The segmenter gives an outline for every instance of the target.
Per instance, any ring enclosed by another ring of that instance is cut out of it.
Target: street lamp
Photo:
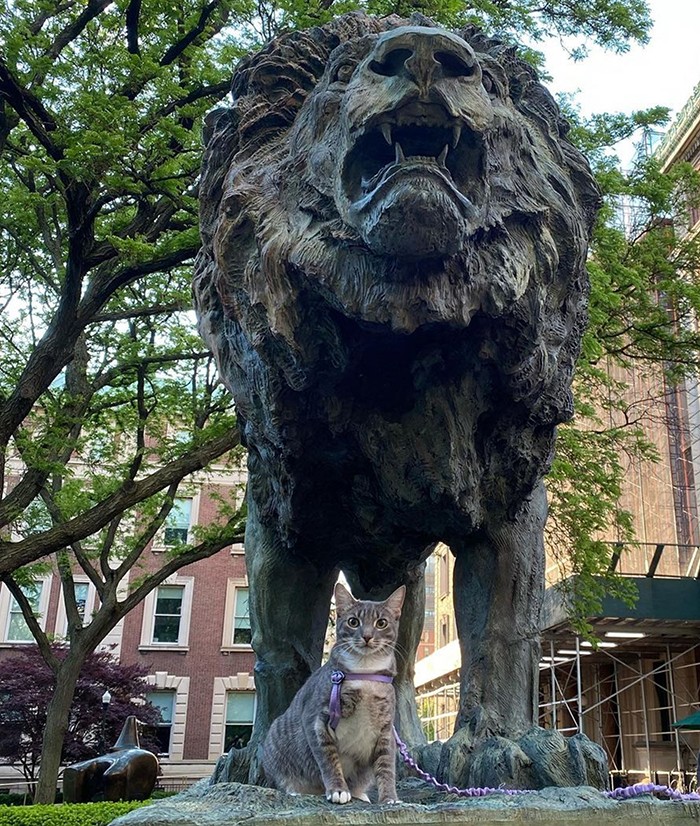
[[[111,693],[106,689],[102,696],[102,714],[101,727],[102,753],[106,752],[107,747],[106,738],[106,718],[108,709],[112,699]]]

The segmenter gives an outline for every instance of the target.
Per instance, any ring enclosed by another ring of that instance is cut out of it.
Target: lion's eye
[[[360,622],[358,618],[354,616],[352,616],[347,619],[347,623],[349,627],[353,628],[357,628],[360,626]]]
[[[388,623],[388,621],[384,618],[378,618],[375,622],[375,627],[378,629],[383,629],[387,627]]]
[[[442,67],[443,76],[450,78],[470,77],[476,73],[476,64],[470,62],[460,55],[455,54],[451,52],[436,52],[434,58]]]
[[[492,78],[488,74],[484,73],[482,76],[482,83],[486,91],[490,93],[494,90],[494,84]]]
[[[332,82],[348,83],[352,76],[354,69],[353,64],[347,63],[338,66],[333,73],[331,79]]]

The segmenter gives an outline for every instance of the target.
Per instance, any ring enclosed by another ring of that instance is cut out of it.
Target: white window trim
[[[227,677],[215,677],[212,702],[212,710],[208,759],[217,760],[223,752],[226,722],[226,700],[228,691],[236,691],[255,692],[254,677],[248,672],[240,672],[236,675]],[[255,710],[257,707],[257,695],[256,697]]]
[[[159,758],[163,762],[182,761],[184,757],[184,745],[190,684],[190,677],[171,675],[167,672],[155,672],[155,674],[146,676],[147,685],[154,690],[170,690],[175,692],[175,696],[170,743],[170,751],[167,757]]]
[[[188,532],[188,542],[192,541],[191,531],[193,527],[197,525],[199,521],[199,515],[201,495],[201,490],[197,490],[177,492],[174,499],[191,499],[190,522]],[[151,550],[155,553],[162,553],[167,551],[172,547],[165,544],[165,532],[166,524],[164,523],[154,537]]]
[[[240,578],[229,578],[227,584],[224,619],[222,643],[221,648],[222,651],[251,651],[253,647],[249,644],[233,643],[234,626],[234,617],[236,597],[236,592],[238,588],[249,588],[247,577]]]
[[[187,577],[174,574],[163,581],[146,596],[143,602],[143,617],[139,650],[172,650],[185,651],[189,650],[188,646],[194,583],[194,577]],[[156,599],[159,586],[168,586],[169,585],[184,586],[179,635],[177,643],[161,643],[153,641]]]
[[[5,584],[0,584],[0,628],[1,632],[0,643],[1,647],[30,645],[36,643],[33,637],[26,641],[8,639],[10,618],[10,609],[13,599],[12,595]],[[48,574],[35,579],[43,584],[39,603],[39,615],[37,619],[42,630],[46,630],[47,612],[50,598],[52,575]]]
[[[85,607],[84,626],[90,624],[95,608],[96,598],[96,589],[94,585],[87,576],[73,576],[74,584],[88,584],[88,593]],[[63,639],[67,639],[68,633],[68,621],[63,590],[61,587],[55,627],[55,635]]]

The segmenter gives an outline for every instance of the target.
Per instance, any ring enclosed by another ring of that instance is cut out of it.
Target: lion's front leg
[[[456,786],[479,787],[542,788],[546,786],[604,785],[607,771],[604,751],[582,734],[569,738],[537,727],[538,685],[541,615],[544,592],[544,548],[543,531],[547,513],[546,493],[541,482],[513,520],[489,530],[484,539],[457,550],[454,582],[455,612],[462,656],[460,704],[455,733],[442,750],[440,774]]]
[[[321,570],[308,562],[297,557],[292,558],[283,551],[273,525],[261,522],[250,494],[246,532],[246,564],[250,589],[250,618],[252,634],[252,646],[255,652],[256,715],[249,752],[251,753],[250,782],[261,781],[257,750],[274,719],[284,712],[297,692],[312,672],[320,666],[327,627],[331,594],[337,575],[337,569]]]
[[[456,728],[468,727],[477,735],[497,735],[518,736],[531,727],[536,719],[540,621],[544,590],[544,553],[543,532],[547,509],[544,487],[540,484],[514,520],[489,531],[486,538],[456,550],[454,581],[455,614],[462,655],[460,706]]]

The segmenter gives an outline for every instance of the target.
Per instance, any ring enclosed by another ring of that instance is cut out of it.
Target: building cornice
[[[679,160],[679,155],[686,153],[688,149],[686,139],[699,129],[700,123],[700,82],[695,87],[691,95],[675,119],[654,153],[662,168],[667,168],[674,161]],[[700,134],[695,140],[700,150]]]

